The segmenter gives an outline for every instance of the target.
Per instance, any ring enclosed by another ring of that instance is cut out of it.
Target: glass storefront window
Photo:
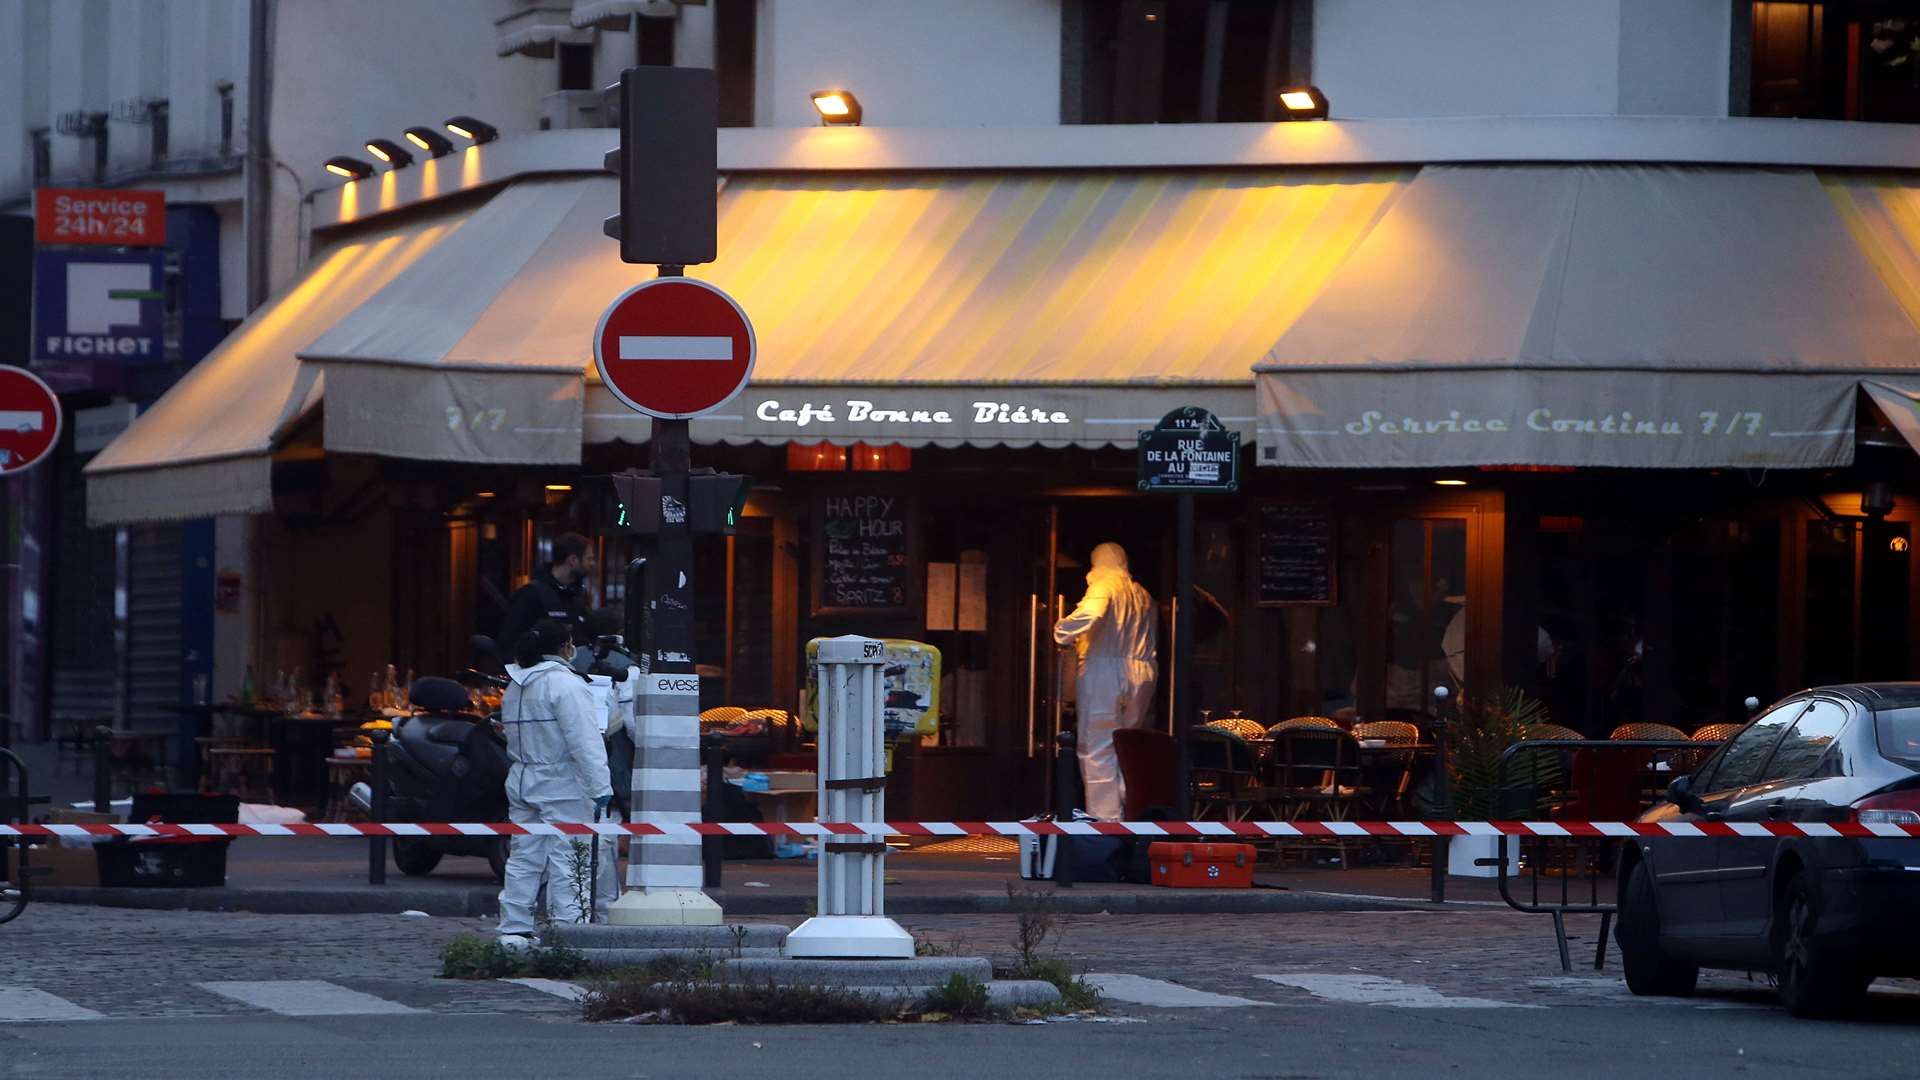
[[[1386,682],[1386,704],[1389,709],[1427,710],[1434,687],[1445,686],[1456,693],[1465,679],[1467,640],[1467,524],[1461,519],[1400,519],[1392,524],[1389,617],[1390,648]]]

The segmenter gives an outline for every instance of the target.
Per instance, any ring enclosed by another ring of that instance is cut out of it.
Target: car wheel
[[[1700,968],[1671,957],[1660,944],[1658,914],[1650,872],[1643,861],[1634,865],[1629,874],[1616,927],[1616,939],[1621,953],[1626,982],[1634,994],[1644,996],[1691,996],[1697,983]]]
[[[393,855],[394,863],[404,875],[417,877],[431,874],[441,860],[442,852],[417,841],[394,839],[393,844]]]
[[[1776,914],[1776,981],[1778,994],[1788,1011],[1796,1017],[1826,1017],[1848,1012],[1860,1003],[1873,979],[1852,958],[1817,940],[1820,910],[1819,897],[1810,876],[1802,872],[1791,879],[1779,898]]]

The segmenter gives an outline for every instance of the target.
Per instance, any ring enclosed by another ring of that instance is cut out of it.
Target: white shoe
[[[523,934],[501,934],[498,940],[501,947],[511,953],[522,953],[532,950],[533,942],[531,935]]]

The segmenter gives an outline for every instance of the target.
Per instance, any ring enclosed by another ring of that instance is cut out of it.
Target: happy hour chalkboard
[[[898,614],[910,610],[913,593],[913,517],[908,499],[899,495],[871,494],[834,494],[822,496],[816,504],[813,604],[814,613]]]
[[[1259,511],[1259,604],[1269,606],[1334,605],[1337,601],[1337,551],[1334,522],[1330,509],[1324,505],[1301,503],[1263,504]]]

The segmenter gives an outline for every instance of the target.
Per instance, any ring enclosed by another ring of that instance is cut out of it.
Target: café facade
[[[1695,727],[1806,683],[1910,676],[1920,657],[1912,541],[1920,488],[1920,184],[1914,135],[1869,124],[1573,120],[955,131],[738,129],[722,132],[718,261],[689,271],[735,296],[756,326],[759,359],[747,390],[692,426],[696,464],[750,474],[753,492],[734,536],[705,543],[696,561],[704,705],[797,708],[810,638],[850,632],[933,643],[944,663],[940,728],[904,759],[914,816],[997,819],[1039,810],[1052,731],[1071,721],[1050,623],[1079,596],[1092,546],[1115,540],[1170,619],[1175,545],[1172,501],[1136,489],[1138,434],[1177,408],[1200,406],[1242,437],[1241,488],[1198,505],[1193,691],[1206,715],[1418,717],[1435,687],[1524,686],[1568,726],[1599,735],[1630,719]],[[636,542],[610,529],[598,475],[645,463],[650,426],[595,381],[589,339],[605,305],[653,271],[621,263],[600,229],[618,194],[598,164],[612,133],[570,130],[504,140],[318,195],[306,269],[88,467],[88,514],[96,525],[250,514],[255,668],[338,672],[351,684],[380,667],[451,672],[559,531],[596,534],[603,568],[623,567]],[[1154,724],[1171,726],[1167,632]],[[623,605],[621,574],[601,572],[596,600]]]

